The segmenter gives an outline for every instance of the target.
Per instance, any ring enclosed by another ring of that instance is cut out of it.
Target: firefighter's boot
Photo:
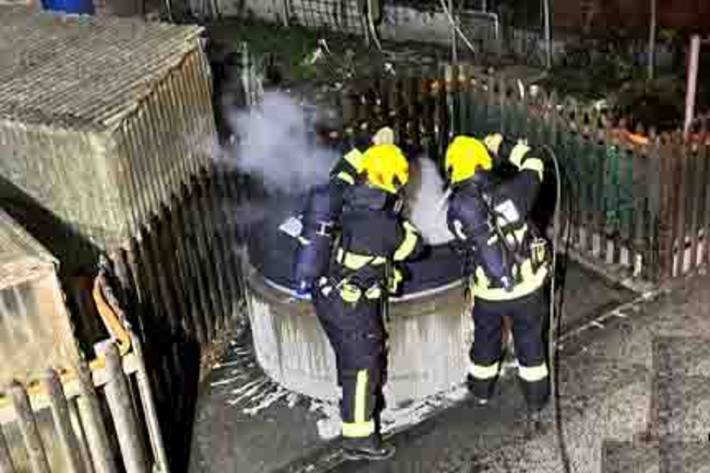
[[[367,437],[359,438],[343,438],[343,454],[346,459],[351,460],[362,460],[377,461],[389,459],[395,454],[395,447],[391,445],[384,443],[379,435],[375,434]]]
[[[529,439],[536,435],[541,435],[545,433],[547,429],[545,415],[545,409],[532,409],[528,408],[527,413],[525,435],[526,439]]]

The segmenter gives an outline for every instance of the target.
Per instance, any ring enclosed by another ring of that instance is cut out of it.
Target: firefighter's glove
[[[388,127],[383,127],[378,130],[375,134],[372,139],[372,143],[375,145],[390,144],[394,144],[394,132],[392,128]]]
[[[513,290],[514,286],[512,279],[507,276],[504,276],[500,278],[500,282],[506,292],[510,292]]]
[[[513,148],[510,154],[509,161],[519,169],[520,169],[523,160],[531,148],[523,141],[519,141]]]
[[[493,133],[495,134],[490,134],[484,137],[483,141],[487,149],[494,155],[499,155],[500,147],[503,141],[503,136],[499,133]]]
[[[296,296],[299,298],[305,299],[310,297],[313,289],[313,281],[303,280],[299,284],[296,291]]]

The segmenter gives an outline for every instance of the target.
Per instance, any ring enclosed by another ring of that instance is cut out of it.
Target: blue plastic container
[[[42,0],[42,5],[45,10],[65,12],[71,14],[94,14],[94,5],[92,0]]]

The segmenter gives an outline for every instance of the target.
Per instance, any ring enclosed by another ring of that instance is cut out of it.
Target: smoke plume
[[[408,208],[409,218],[419,230],[424,238],[429,244],[436,245],[451,241],[454,237],[448,230],[446,218],[448,205],[444,198],[444,182],[439,174],[433,161],[426,157],[420,157],[417,161],[417,165],[412,167],[412,175],[407,193],[408,197]]]
[[[335,151],[318,146],[313,137],[313,118],[293,99],[282,93],[276,92],[265,92],[261,104],[246,111],[238,111],[230,113],[227,118],[231,128],[236,131],[236,145],[233,152],[227,152],[225,158],[242,172],[261,179],[268,190],[296,194],[327,180],[329,172],[337,156]]]

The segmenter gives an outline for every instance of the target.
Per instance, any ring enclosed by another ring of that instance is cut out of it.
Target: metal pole
[[[104,388],[116,432],[125,469],[127,473],[148,473],[150,469],[147,463],[146,455],[137,430],[137,422],[128,386],[123,371],[121,358],[115,345],[110,343],[102,351],[106,361],[106,369],[109,379]]]
[[[452,59],[452,63],[458,63],[457,42],[457,34],[456,29],[453,24],[451,29]],[[448,0],[448,9],[452,16],[452,19],[456,22],[455,12],[453,6],[453,0]]]
[[[545,59],[546,63],[546,69],[551,69],[552,63],[551,40],[550,8],[549,0],[543,0],[544,12],[544,17],[545,51],[546,55]]]
[[[650,0],[651,6],[651,11],[650,26],[648,50],[648,69],[647,74],[648,80],[653,80],[654,76],[655,56],[656,37],[657,17],[657,0]]]
[[[285,27],[289,27],[290,25],[290,6],[289,1],[291,0],[282,0],[282,4],[283,26]]]
[[[79,378],[80,396],[76,401],[80,416],[80,420],[84,428],[91,455],[96,473],[114,473],[118,471],[114,462],[106,428],[101,413],[101,406],[93,383],[91,371],[85,361],[81,360],[76,367]]]
[[[142,347],[138,338],[135,334],[131,332],[132,345],[137,359],[137,368],[136,379],[152,450],[156,463],[154,471],[162,473],[167,473],[169,470],[167,457],[158,419],[157,410],[150,386],[150,382],[143,356]]]
[[[688,65],[687,74],[687,81],[686,104],[685,114],[684,133],[688,134],[694,118],[694,113],[696,94],[699,56],[700,44],[700,35],[693,35],[691,41]]]

